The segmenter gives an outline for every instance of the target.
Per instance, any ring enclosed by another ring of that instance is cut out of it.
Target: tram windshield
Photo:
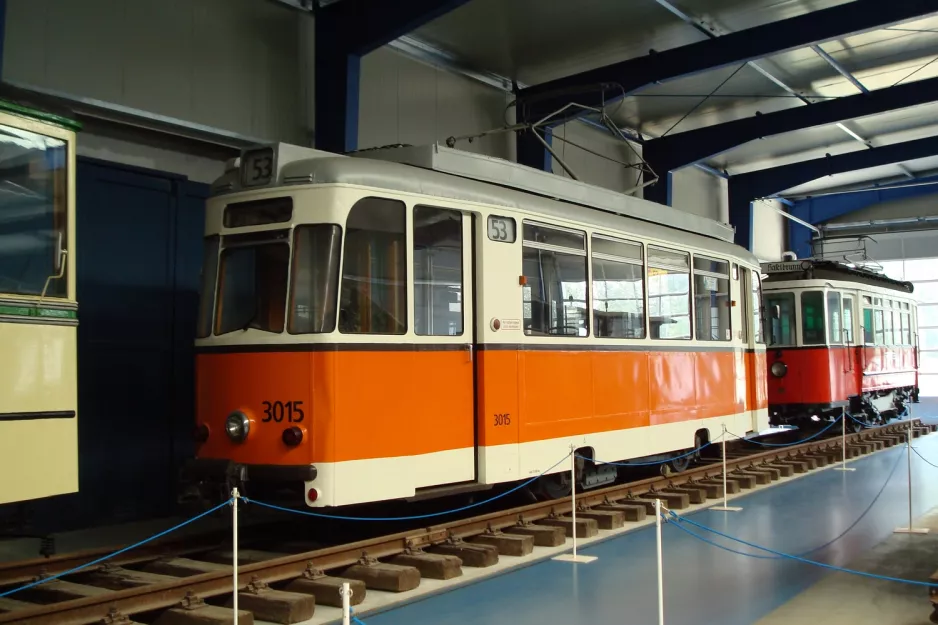
[[[203,279],[203,298],[201,302],[199,337],[210,335],[213,316],[216,335],[252,328],[273,333],[282,333],[285,328],[291,333],[327,333],[335,329],[339,255],[341,243],[341,229],[336,224],[300,225],[292,233],[292,268],[290,234],[287,229],[221,237],[221,251],[219,255],[219,236],[206,239],[205,272]],[[217,281],[217,297],[212,296]],[[288,302],[288,279],[291,283]]]
[[[48,278],[60,274],[67,242],[68,189],[67,180],[67,143],[62,140],[0,124],[0,292],[18,295],[41,295]],[[67,281],[63,279],[50,279],[46,297],[67,297]]]

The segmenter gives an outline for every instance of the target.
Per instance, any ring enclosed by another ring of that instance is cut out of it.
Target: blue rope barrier
[[[910,446],[910,447],[915,454],[925,462],[931,466],[938,469],[938,465],[933,464],[933,463],[928,460],[918,452],[916,448]]]
[[[842,417],[838,417],[838,418],[816,433],[804,439],[789,443],[770,443],[742,437],[731,432],[728,433],[738,439],[741,440],[759,445],[769,447],[789,447],[807,442],[816,438],[838,423]]]
[[[734,537],[696,522],[686,517],[681,516],[669,510],[669,514],[677,522],[674,526],[681,529],[680,522],[688,523],[702,530],[755,549],[770,553],[778,557],[816,566],[839,572],[886,581],[890,581],[926,587],[938,587],[938,583],[925,582],[892,577],[848,569],[804,558],[799,556],[788,554],[754,544],[739,538]],[[753,554],[737,551],[726,548],[726,549],[747,557],[752,557]],[[693,536],[700,537],[692,532],[688,532]],[[704,541],[710,544],[715,544],[709,541]]]
[[[850,414],[846,413],[849,418],[865,429],[873,429],[875,426],[868,425],[857,419]]]
[[[859,517],[837,536],[823,544],[798,554],[798,556],[804,556],[821,550],[831,545],[841,539],[853,529],[869,512],[875,505],[883,493],[886,487],[891,480],[902,458],[902,455],[897,455],[896,461],[882,486],[869,504]],[[681,527],[682,530],[701,540],[726,551],[759,559],[769,559],[773,560],[782,559],[781,556],[750,554],[734,550],[709,540],[685,528]]]
[[[622,463],[597,460],[577,455],[578,459],[594,462],[596,464],[627,467],[648,466],[654,466],[664,464],[671,461],[681,459],[694,454],[707,447],[714,444],[722,438],[722,432],[717,438],[699,447],[679,456],[660,461],[640,463],[636,462],[630,462]]]
[[[0,594],[0,598],[3,598],[26,589],[72,574],[89,567],[94,566],[121,554],[134,549],[180,529],[232,503],[234,499],[228,499],[215,507],[185,521],[175,526],[140,541],[132,545],[123,548],[90,562],[78,566],[61,573],[18,587]]]
[[[366,624],[362,621],[356,616],[354,614],[355,611],[353,607],[350,606],[349,608],[351,620],[352,621],[358,625],[364,625]]]
[[[544,471],[507,491],[491,498],[454,509],[427,514],[395,517],[362,517],[326,514],[303,510],[298,510],[275,505],[246,497],[241,497],[242,501],[270,509],[312,517],[351,521],[372,521],[381,522],[418,520],[443,516],[460,512],[478,507],[505,497],[527,486],[544,475],[548,473],[570,457],[569,452],[556,463]]]

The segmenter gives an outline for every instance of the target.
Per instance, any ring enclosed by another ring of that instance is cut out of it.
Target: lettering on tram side
[[[505,426],[510,425],[511,421],[509,413],[499,413],[494,415],[494,426]]]
[[[277,401],[263,401],[264,411],[265,417],[260,420],[263,422],[268,422],[273,421],[279,423],[285,420],[291,423],[299,423],[303,421],[305,414],[302,408],[303,401],[289,401],[285,402]]]

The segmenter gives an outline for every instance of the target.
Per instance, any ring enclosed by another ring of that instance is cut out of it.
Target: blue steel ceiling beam
[[[877,29],[930,15],[938,12],[938,0],[895,0],[885,3],[880,0],[854,0],[854,1],[680,47],[662,51],[531,86],[519,93],[519,104],[523,104],[525,119],[529,121],[557,110],[573,99],[584,105],[597,107],[643,87],[723,67],[744,63],[776,54],[808,46],[846,35]]]
[[[866,94],[858,94],[727,122],[647,141],[643,144],[643,156],[656,172],[667,172],[705,160],[751,141],[784,133],[848,120],[928,103],[938,100],[938,77],[873,91]],[[875,149],[854,131],[846,130],[856,139]],[[649,188],[649,197],[655,188]]]
[[[361,57],[462,5],[469,0],[398,0],[391,2],[380,0],[343,0],[318,7],[315,13],[315,115],[316,147],[327,151],[344,152],[356,150],[358,142],[359,86]]]
[[[751,250],[753,243],[752,202],[822,177],[938,155],[938,136],[935,136],[832,156],[808,160],[732,176],[728,180],[729,212],[730,223],[736,227],[735,242]]]

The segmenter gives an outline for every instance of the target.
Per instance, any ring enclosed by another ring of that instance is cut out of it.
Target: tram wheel
[[[556,474],[546,475],[539,478],[535,486],[535,492],[541,499],[548,500],[557,499],[567,497],[571,494],[571,484],[569,480],[569,473],[564,472]]]

